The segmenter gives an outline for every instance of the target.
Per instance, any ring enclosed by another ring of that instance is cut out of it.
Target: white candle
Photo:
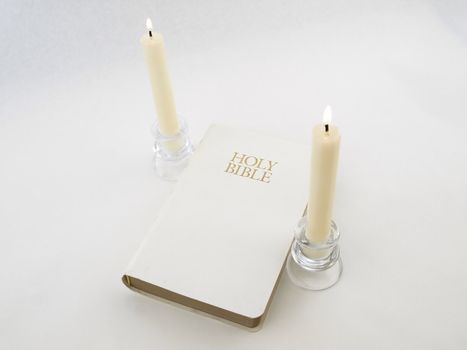
[[[330,106],[327,106],[323,114],[323,123],[314,127],[312,133],[312,150],[310,180],[309,198],[307,212],[307,228],[306,235],[309,240],[313,242],[322,243],[327,240],[330,232],[334,196],[339,154],[340,136],[338,128],[331,125],[332,113]]]
[[[140,40],[142,46],[152,88],[153,96],[156,110],[159,129],[161,133],[168,136],[176,134],[179,130],[180,126],[177,116],[171,85],[170,78],[166,62],[164,42],[161,34],[152,31],[152,21],[148,18],[146,24],[148,31]]]

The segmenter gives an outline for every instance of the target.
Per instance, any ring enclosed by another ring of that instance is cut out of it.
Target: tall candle
[[[309,240],[313,242],[322,243],[326,241],[329,235],[331,226],[332,212],[339,155],[340,135],[337,127],[331,125],[332,113],[330,106],[327,106],[323,114],[323,123],[314,127],[312,131],[312,148],[310,180],[309,198],[307,212],[307,226],[306,235]]]
[[[164,41],[162,34],[152,31],[152,21],[148,18],[146,24],[148,32],[142,36],[140,41],[144,51],[144,55],[150,79],[155,106],[157,113],[158,126],[161,133],[168,136],[176,134],[179,130],[180,126],[177,116],[171,85],[169,73],[167,68]]]

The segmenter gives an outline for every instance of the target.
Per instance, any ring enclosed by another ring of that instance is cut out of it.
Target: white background
[[[5,349],[207,349],[271,348],[284,349],[465,349],[467,345],[467,114],[467,4],[463,1],[92,1],[28,1],[2,0],[0,6],[0,293],[0,348]],[[284,275],[262,330],[254,333],[132,293],[120,282],[120,276],[173,186],[156,178],[152,168],[150,126],[155,117],[139,40],[148,15],[165,36],[178,111],[188,119],[194,140],[198,141],[210,122],[221,122],[283,135],[309,146],[311,126],[319,121],[325,104],[331,104],[343,137],[334,216],[341,227],[344,274],[339,284],[327,291],[313,294],[294,287]]]

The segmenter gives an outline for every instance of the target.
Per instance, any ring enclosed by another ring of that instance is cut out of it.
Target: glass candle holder
[[[154,145],[154,164],[157,175],[161,178],[168,181],[176,181],[181,173],[188,163],[194,149],[190,139],[186,122],[179,115],[180,129],[176,134],[170,135],[164,135],[160,130],[156,123],[151,130],[155,140]]]
[[[323,290],[332,286],[338,282],[342,273],[343,267],[338,243],[340,235],[337,225],[333,220],[331,223],[331,228],[329,236],[326,242],[320,243],[310,241],[306,235],[307,218],[305,216],[300,219],[295,229],[295,235],[287,261],[286,268],[289,276],[293,283],[300,287],[310,290]]]

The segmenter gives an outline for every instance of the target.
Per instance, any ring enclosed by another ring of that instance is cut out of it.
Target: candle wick
[[[153,31],[149,30],[149,37],[152,37],[152,32]]]
[[[329,132],[329,124],[325,124],[324,127],[325,125],[325,132]]]

